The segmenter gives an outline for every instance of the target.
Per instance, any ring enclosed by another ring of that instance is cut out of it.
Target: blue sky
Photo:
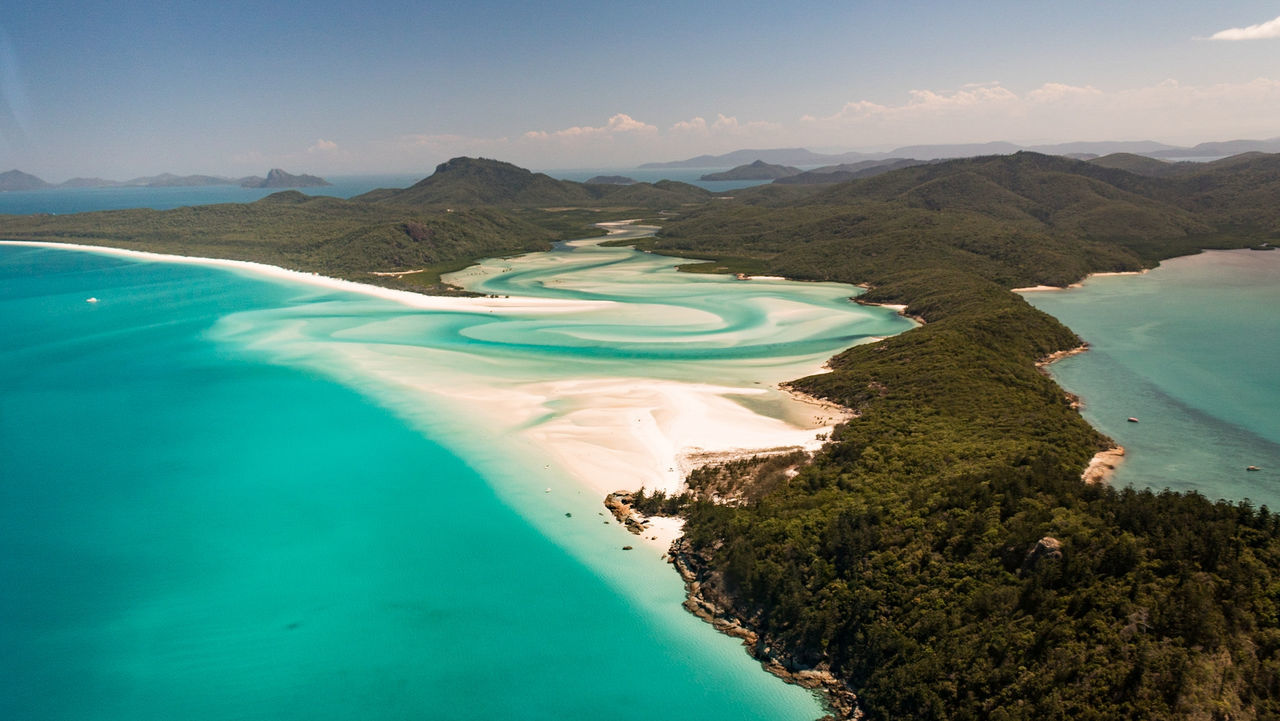
[[[1280,2],[811,2],[370,2],[44,2],[14,3],[0,15],[0,170],[17,167],[54,181],[81,174],[120,178],[159,172],[249,174],[274,166],[323,174],[429,171],[436,163],[460,153],[497,157],[535,168],[616,167],[747,147],[805,146],[815,149],[886,149],[915,143],[1143,139],[1186,143],[1280,134],[1280,24]]]

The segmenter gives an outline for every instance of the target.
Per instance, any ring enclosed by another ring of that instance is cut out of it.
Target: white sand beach
[[[1089,279],[1097,277],[1118,276],[1141,275],[1148,273],[1148,269],[1144,269],[1137,271],[1125,271],[1092,273],[1086,276],[1082,281],[1070,284],[1064,287],[1047,285],[1040,285],[1016,288],[1011,289],[1012,292],[1019,293],[1048,292],[1051,291],[1059,291],[1083,287],[1084,283],[1088,282]]]

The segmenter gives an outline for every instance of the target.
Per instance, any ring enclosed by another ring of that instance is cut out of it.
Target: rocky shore
[[[669,558],[686,584],[687,598],[684,605],[687,610],[711,624],[720,632],[741,639],[748,652],[759,661],[766,670],[785,681],[813,690],[822,692],[829,715],[823,718],[841,721],[863,718],[855,693],[821,664],[809,667],[775,646],[767,636],[762,636],[752,629],[750,620],[738,617],[731,611],[732,601],[722,587],[722,581],[715,572],[708,572],[709,562],[683,537],[672,544]]]

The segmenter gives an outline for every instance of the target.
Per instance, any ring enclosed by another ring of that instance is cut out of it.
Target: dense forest
[[[1279,518],[1246,503],[1213,502],[1200,496],[1086,485],[1079,476],[1089,458],[1110,443],[1082,421],[1061,389],[1036,369],[1037,359],[1080,344],[1072,332],[1007,290],[1012,287],[1073,282],[1089,272],[1134,269],[1201,247],[1252,247],[1272,237],[1275,204],[1253,205],[1280,165],[1275,155],[1201,167],[1190,179],[1158,179],[1060,158],[1023,154],[922,166],[821,190],[801,198],[766,187],[667,223],[651,249],[798,277],[871,284],[867,299],[905,304],[927,324],[902,335],[851,349],[832,359],[832,372],[795,381],[798,389],[848,405],[860,412],[802,472],[751,503],[694,503],[687,511],[687,554],[697,566],[701,594],[763,635],[756,647],[794,667],[828,670],[859,695],[861,709],[871,719],[1067,719],[1268,718],[1280,715]]]
[[[1280,520],[1267,509],[1196,496],[1085,484],[1080,471],[1110,441],[1088,426],[1036,362],[1081,343],[1071,330],[1023,301],[1010,288],[1075,282],[1090,272],[1139,269],[1204,247],[1268,247],[1280,229],[1280,155],[1249,154],[1207,164],[1157,164],[1118,155],[1087,162],[1029,153],[914,165],[842,183],[759,186],[710,201],[706,191],[675,183],[596,187],[556,180],[494,161],[456,159],[410,189],[378,191],[347,201],[281,193],[250,205],[44,217],[0,217],[0,237],[54,239],[257,260],[369,281],[368,273],[462,264],[479,257],[538,249],[595,221],[642,215],[662,218],[660,236],[639,242],[646,250],[702,260],[689,270],[763,272],[868,285],[865,301],[904,304],[927,323],[898,337],[849,349],[832,360],[832,372],[794,381],[796,388],[857,410],[824,450],[792,475],[771,466],[750,489],[729,489],[742,468],[708,469],[692,476],[687,497],[637,499],[645,510],[683,513],[688,520],[681,554],[692,565],[701,598],[761,634],[751,650],[793,668],[824,671],[857,694],[862,712],[870,719],[1244,719],[1280,717]]]

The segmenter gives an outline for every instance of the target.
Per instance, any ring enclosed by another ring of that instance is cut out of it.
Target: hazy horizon
[[[1001,0],[979,10],[925,2],[830,4],[712,3],[692,7],[664,2],[619,7],[573,1],[532,6],[493,2],[455,6],[394,1],[356,7],[327,0],[302,4],[101,3],[55,1],[19,7],[0,20],[0,169],[17,168],[54,182],[81,175],[123,180],[166,172],[246,177],[273,167],[316,175],[419,174],[458,154],[493,157],[537,169],[620,168],[749,148],[805,147],[818,152],[883,151],[906,145],[1006,141],[1022,145],[1149,140],[1176,145],[1280,136],[1280,19],[1274,3],[1233,2],[1212,6],[1090,2],[1042,7]]]

